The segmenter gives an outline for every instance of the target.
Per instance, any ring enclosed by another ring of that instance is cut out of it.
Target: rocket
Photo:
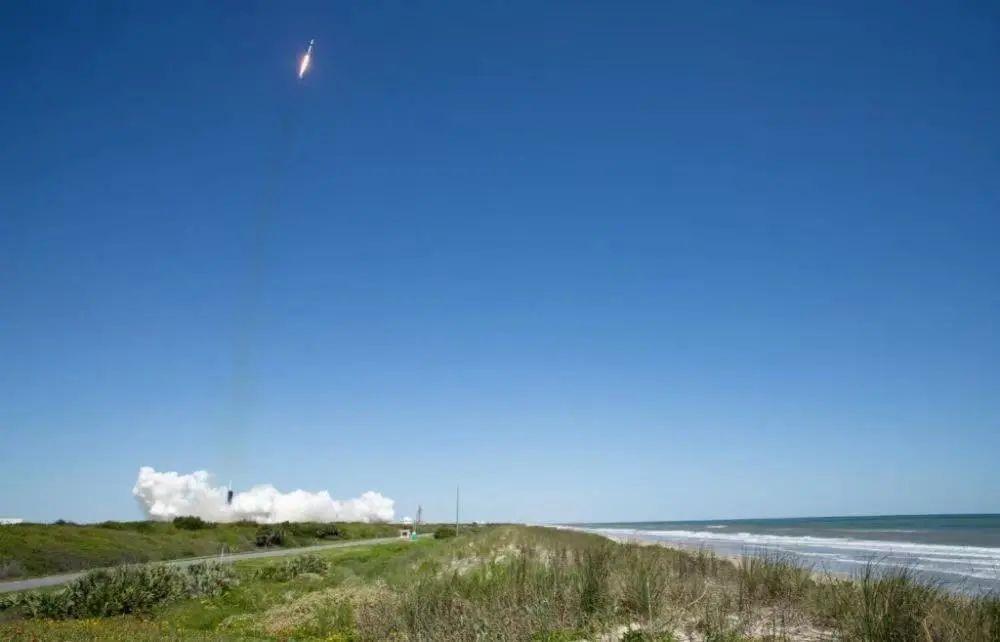
[[[308,69],[310,64],[312,51],[314,46],[314,39],[311,39],[306,52],[301,60],[298,74],[298,78],[301,80]]]

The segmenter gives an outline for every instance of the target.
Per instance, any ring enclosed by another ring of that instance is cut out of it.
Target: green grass
[[[738,571],[737,577],[741,603],[751,604],[759,602],[768,603],[793,601],[801,597],[811,584],[813,574],[811,568],[801,566],[789,557],[777,552],[764,549],[749,554],[741,558],[737,565]]]
[[[525,527],[495,527],[460,533],[457,537],[328,550],[294,558],[255,560],[235,564],[236,583],[196,598],[167,599],[141,616],[130,615],[95,619],[61,620],[33,619],[8,612],[0,626],[0,639],[117,639],[417,641],[529,640],[555,642],[582,640],[741,642],[827,639],[848,642],[995,642],[1000,639],[1000,599],[959,597],[919,582],[908,573],[878,574],[873,566],[853,580],[822,578],[766,551],[735,564],[706,553],[694,553],[649,546],[615,544],[590,534]]]
[[[222,524],[198,530],[179,528],[170,523],[145,522],[107,522],[95,525],[22,524],[0,527],[0,581],[125,564],[218,554],[224,546],[228,552],[256,550],[255,537],[258,526],[250,523]],[[339,539],[350,540],[394,536],[397,531],[396,527],[386,524],[338,523]],[[286,529],[283,547],[301,546],[330,541],[315,536],[318,524],[296,524]]]

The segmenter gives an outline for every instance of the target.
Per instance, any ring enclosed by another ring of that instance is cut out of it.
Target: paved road
[[[286,556],[330,549],[399,542],[398,537],[347,541],[303,547],[284,548],[228,554],[224,556],[208,556],[171,560],[160,562],[151,562],[155,564],[165,564],[182,567],[209,560],[224,563],[230,563],[243,560]],[[14,581],[0,582],[0,593],[33,589],[64,584],[85,574],[87,570],[73,573],[40,577]]]

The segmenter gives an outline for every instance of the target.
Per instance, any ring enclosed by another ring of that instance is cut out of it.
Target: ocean
[[[1000,593],[1000,514],[938,515],[798,518],[654,522],[569,524],[565,526],[618,538],[663,543],[688,549],[710,549],[722,555],[741,555],[765,550],[787,555],[798,562],[821,571],[852,575],[872,562],[885,571],[906,566],[923,579],[943,585],[947,589],[967,593]]]

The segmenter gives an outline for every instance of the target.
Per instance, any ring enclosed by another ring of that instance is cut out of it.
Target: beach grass
[[[798,640],[980,642],[1000,640],[1000,601],[994,596],[961,596],[923,582],[906,569],[884,572],[873,563],[853,578],[824,576],[768,550],[755,551],[735,562],[709,553],[611,541],[595,535],[547,528],[499,526],[461,532],[457,537],[319,552],[308,557],[238,563],[234,569],[236,581],[217,593],[167,601],[144,614],[82,619],[36,619],[7,610],[0,625],[1,639],[134,639],[418,641],[528,640],[558,642],[576,640],[681,641],[718,642]]]

